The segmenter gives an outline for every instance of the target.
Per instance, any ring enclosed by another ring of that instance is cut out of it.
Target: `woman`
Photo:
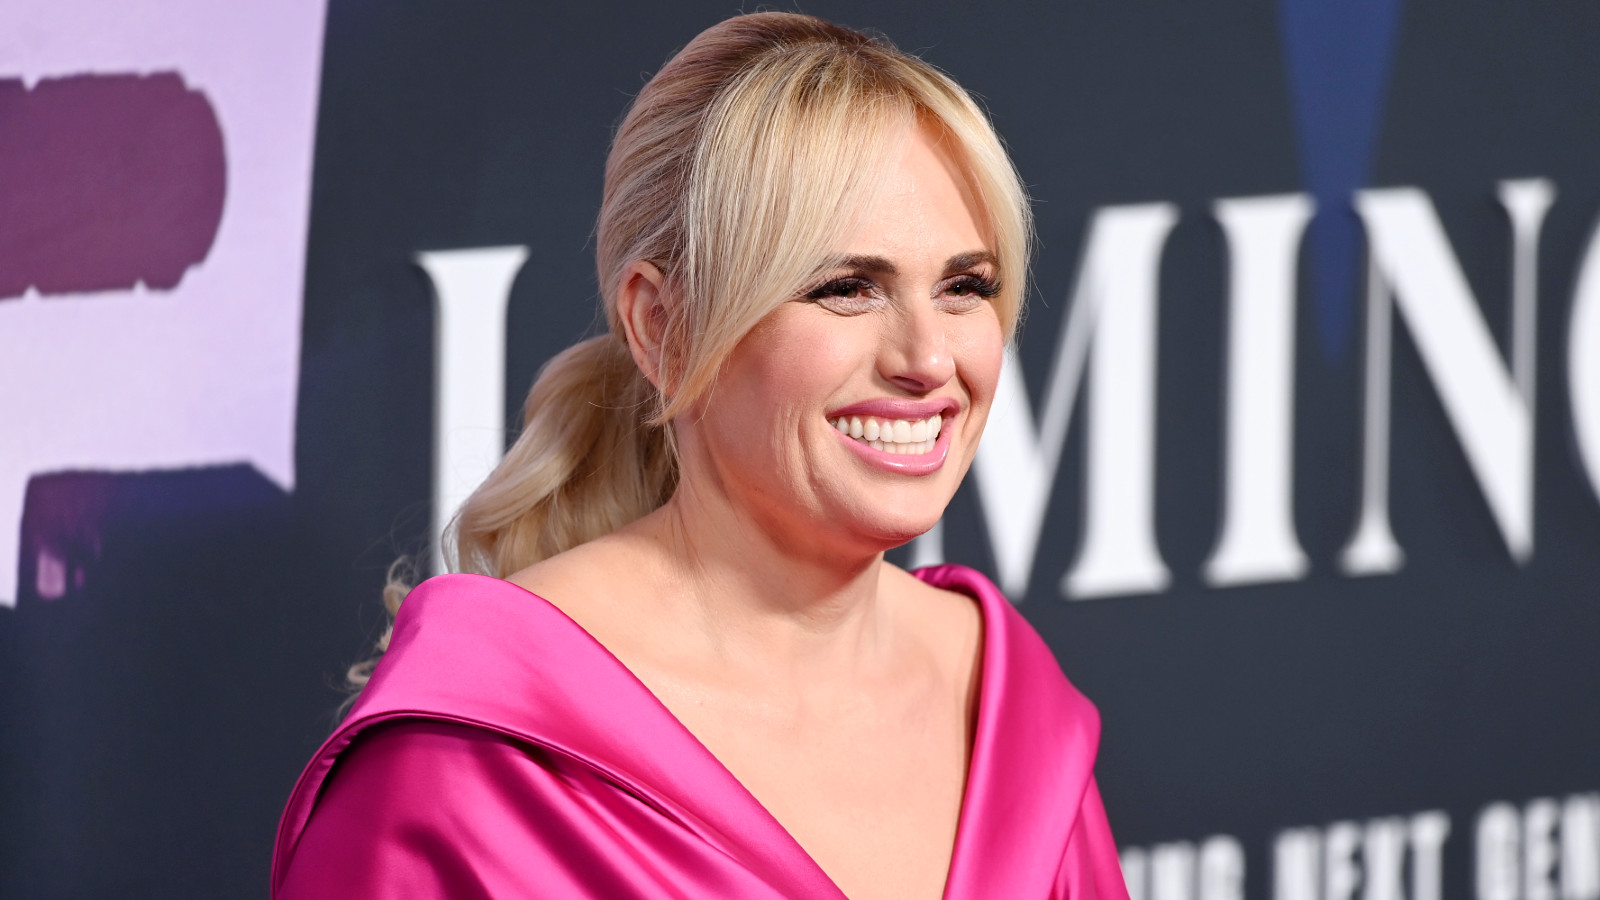
[[[277,897],[1126,897],[1091,770],[1099,722],[1036,635],[982,576],[954,565],[905,574],[882,556],[936,523],[972,460],[1020,308],[1029,225],[1025,196],[997,137],[970,98],[944,75],[880,42],[805,16],[762,12],[712,27],[677,55],[640,93],[613,141],[597,235],[599,278],[611,330],[553,359],[530,392],[521,438],[460,513],[454,537],[463,573],[428,580],[408,596],[366,691],[299,781],[281,824],[273,874]]]

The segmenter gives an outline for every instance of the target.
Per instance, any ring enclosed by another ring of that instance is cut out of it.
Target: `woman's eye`
[[[947,282],[942,292],[944,296],[955,301],[952,305],[964,308],[976,307],[981,301],[997,296],[1000,290],[999,283],[992,279],[973,275],[965,275]]]
[[[807,297],[811,299],[821,299],[825,297],[835,297],[851,299],[867,294],[868,285],[859,279],[850,278],[848,279],[838,279],[824,283],[808,292]]]
[[[867,311],[877,299],[871,283],[859,278],[843,278],[827,282],[807,292],[804,298],[817,302],[825,308],[837,313],[849,314]]]

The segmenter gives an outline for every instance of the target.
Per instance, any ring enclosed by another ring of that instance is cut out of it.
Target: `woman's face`
[[[791,545],[810,544],[817,551],[880,550],[901,544],[935,525],[971,462],[993,398],[1003,356],[1003,327],[990,299],[999,287],[996,262],[977,202],[938,139],[919,129],[911,137],[857,233],[839,250],[847,261],[768,314],[739,344],[699,412],[682,420],[685,480],[708,476],[742,514]]]

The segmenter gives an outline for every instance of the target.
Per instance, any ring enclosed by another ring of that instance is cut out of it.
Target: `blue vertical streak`
[[[1366,184],[1375,152],[1401,8],[1401,0],[1279,0],[1279,15],[1303,177],[1308,191],[1315,197],[1318,211],[1309,234],[1317,329],[1323,351],[1330,361],[1342,359],[1347,351],[1354,320],[1361,229],[1351,205],[1352,192]]]

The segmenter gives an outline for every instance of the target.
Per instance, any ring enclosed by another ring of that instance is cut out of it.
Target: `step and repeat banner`
[[[952,73],[988,106],[1036,201],[1039,241],[1029,311],[977,464],[939,528],[894,555],[904,565],[953,560],[981,568],[1007,591],[1104,715],[1099,777],[1134,900],[1600,900],[1600,65],[1600,2],[1454,5],[1403,0],[979,5],[879,1],[808,3],[804,11],[880,32]],[[592,232],[609,132],[651,71],[732,7],[716,3],[442,3],[23,0],[0,9],[0,896],[263,896],[276,817],[301,766],[335,721],[343,672],[380,630],[383,572],[398,554],[426,555],[437,524],[501,453],[524,393],[543,361],[596,327]]]

